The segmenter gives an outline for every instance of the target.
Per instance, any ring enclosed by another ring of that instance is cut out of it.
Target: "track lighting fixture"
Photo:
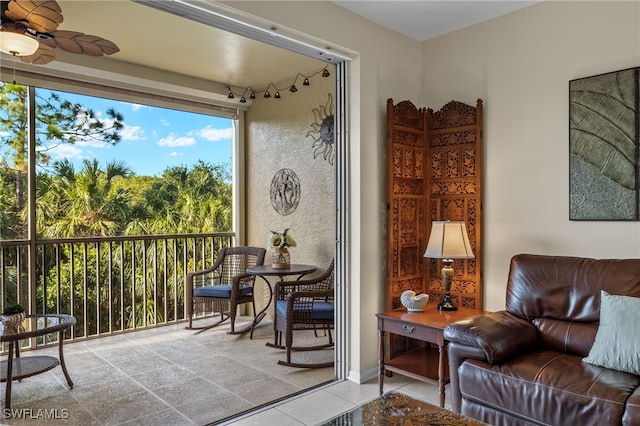
[[[305,78],[304,82],[303,80],[303,85],[306,86],[310,86],[310,83],[308,78]]]
[[[322,72],[322,77],[329,77],[331,75],[329,71],[325,67]]]
[[[297,92],[298,89],[297,88],[294,83],[290,88],[289,91],[293,93]]]

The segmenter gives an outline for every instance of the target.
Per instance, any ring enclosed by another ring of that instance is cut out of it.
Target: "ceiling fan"
[[[55,60],[55,47],[73,53],[94,56],[110,55],[119,51],[118,47],[112,42],[103,38],[74,31],[57,30],[58,25],[63,22],[62,10],[55,0],[10,0],[1,2],[0,51],[20,58],[24,63],[45,64]]]

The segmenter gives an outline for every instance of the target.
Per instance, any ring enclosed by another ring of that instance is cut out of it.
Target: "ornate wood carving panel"
[[[433,220],[465,221],[475,258],[454,260],[454,276],[451,291],[452,296],[457,305],[478,309],[482,307],[481,269],[477,266],[482,264],[481,239],[481,207],[482,203],[481,182],[482,146],[482,101],[478,100],[477,105],[474,107],[452,100],[439,111],[427,110],[427,144],[429,169],[428,174],[429,185],[428,204],[429,215],[428,228]],[[427,269],[428,290],[431,298],[438,303],[442,300],[444,293],[440,272],[442,261],[434,259],[424,259],[429,265]]]
[[[482,308],[481,259],[481,211],[482,196],[481,185],[482,143],[482,100],[474,107],[453,100],[436,112],[430,109],[416,108],[410,101],[403,101],[394,106],[390,98],[387,102],[387,199],[388,271],[386,309],[401,308],[400,296],[404,290],[412,290],[418,293],[427,292],[434,304],[441,300],[444,292],[440,276],[441,262],[423,258],[432,220],[462,220],[466,222],[471,244],[476,258],[468,260],[458,260],[454,262],[455,273],[452,289],[452,296],[459,305],[476,308]]]
[[[422,255],[425,248],[425,209],[426,205],[425,158],[425,110],[416,108],[411,102],[405,101],[395,106],[390,99],[387,103],[387,168],[388,218],[387,229],[389,253],[388,265],[387,306],[390,310],[401,307],[400,296],[405,290],[426,291],[426,277]]]

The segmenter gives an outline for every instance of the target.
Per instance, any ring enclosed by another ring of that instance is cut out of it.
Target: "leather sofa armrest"
[[[538,337],[536,328],[529,322],[505,311],[498,311],[475,316],[450,324],[444,329],[444,338],[450,342],[454,342],[464,345],[481,349],[484,353],[488,363],[493,364],[501,362],[536,345]]]

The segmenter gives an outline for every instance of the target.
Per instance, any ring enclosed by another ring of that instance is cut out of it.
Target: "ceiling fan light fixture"
[[[13,31],[3,27],[0,31],[0,51],[15,56],[29,56],[35,53],[39,47],[39,42],[33,37],[21,31]]]

